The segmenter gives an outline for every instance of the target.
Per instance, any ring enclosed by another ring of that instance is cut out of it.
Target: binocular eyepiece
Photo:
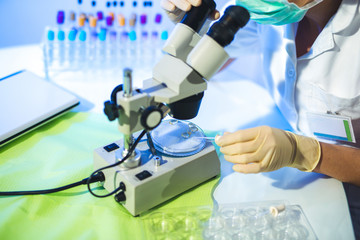
[[[246,25],[250,18],[250,14],[246,9],[240,6],[234,6],[229,6],[225,11],[223,17],[218,21],[213,24],[207,33],[207,35],[214,39],[217,43],[223,47],[225,47],[233,41],[234,37],[238,30]]]
[[[238,6],[229,6],[225,11],[223,16],[218,21],[213,24],[207,33],[207,35],[217,42],[220,46],[225,47],[233,41],[234,37],[238,30],[246,25],[249,20],[250,16],[248,12],[245,8]],[[170,115],[177,119],[186,120],[191,119],[197,116],[204,93],[202,92],[169,105],[171,111]],[[202,6],[194,7],[187,13],[185,15],[181,22],[182,23],[190,27],[197,32],[200,30],[206,20],[213,11],[215,11],[216,5],[213,0],[203,0]]]

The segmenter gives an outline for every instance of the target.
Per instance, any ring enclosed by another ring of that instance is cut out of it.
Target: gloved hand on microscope
[[[192,6],[197,7],[201,5],[201,0],[162,0],[161,3],[162,8],[164,9],[170,19],[175,23],[179,22],[182,19],[186,12],[190,10]],[[215,10],[211,15],[210,19],[215,20],[219,19],[220,15],[219,11]]]

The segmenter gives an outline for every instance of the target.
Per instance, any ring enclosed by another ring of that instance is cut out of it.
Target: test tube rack
[[[78,0],[57,12],[55,25],[46,27],[42,42],[42,46],[44,54],[44,67],[47,78],[51,78],[52,73],[58,73],[66,71],[109,71],[121,69],[125,67],[136,68],[146,68],[151,69],[156,61],[162,54],[161,48],[168,37],[168,33],[174,25],[167,18],[158,1],[130,1],[126,0],[120,1],[90,1]]]

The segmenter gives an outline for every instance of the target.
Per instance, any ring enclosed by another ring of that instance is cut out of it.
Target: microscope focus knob
[[[104,112],[107,117],[108,117],[109,121],[112,121],[119,117],[119,109],[116,103],[117,103],[117,93],[123,91],[123,84],[120,84],[114,88],[111,94],[111,98],[110,101],[106,101],[104,104]]]
[[[161,109],[154,106],[149,106],[149,107],[145,109],[142,113],[140,121],[141,121],[141,125],[147,130],[151,130],[155,128],[160,124],[162,119],[163,113]]]
[[[107,117],[108,117],[109,121],[112,121],[119,117],[118,109],[116,105],[116,104],[111,101],[106,101],[104,104],[104,112]]]

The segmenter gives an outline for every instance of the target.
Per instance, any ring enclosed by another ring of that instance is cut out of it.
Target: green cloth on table
[[[63,186],[87,178],[93,170],[93,149],[109,144],[121,138],[116,122],[109,122],[103,114],[76,113],[71,112],[31,132],[0,148],[0,191],[15,191],[48,189]],[[141,222],[142,217],[133,217],[119,204],[112,197],[102,198],[97,198],[88,193],[86,184],[61,192],[43,195],[0,197],[0,239],[120,239],[144,239]],[[157,210],[207,205],[212,206],[211,192],[218,179],[213,179],[178,196],[155,208]],[[100,194],[106,194],[106,190],[97,187],[96,192]]]

